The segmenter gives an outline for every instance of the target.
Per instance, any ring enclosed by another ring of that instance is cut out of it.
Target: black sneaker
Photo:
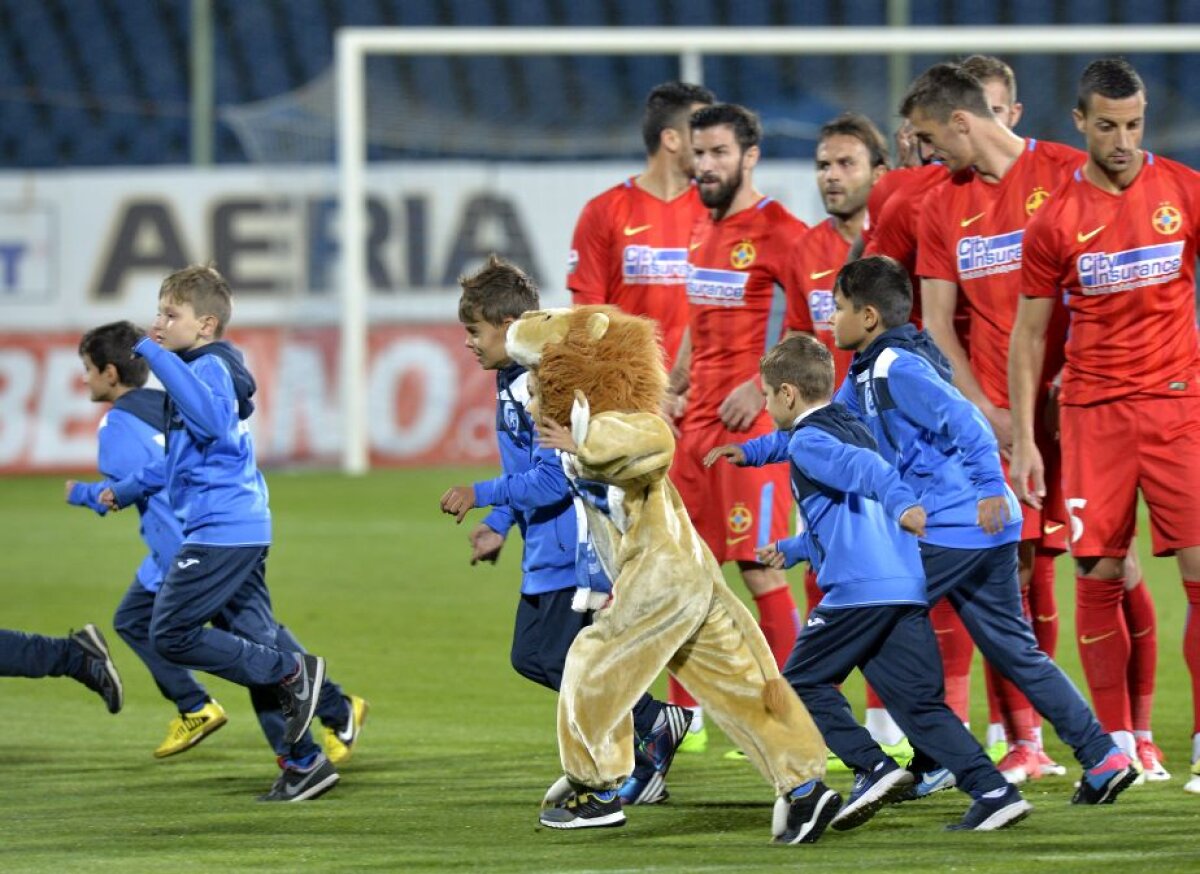
[[[560,805],[542,811],[539,818],[542,825],[557,829],[572,829],[596,827],[619,827],[625,824],[625,819],[620,798],[616,790],[600,791],[582,788]]]
[[[258,800],[266,802],[294,802],[314,799],[328,791],[337,783],[340,777],[334,766],[322,752],[308,769],[303,769],[287,764],[281,759],[282,772],[268,793],[260,796]]]
[[[286,721],[284,742],[290,745],[298,742],[305,734],[315,714],[321,689],[325,676],[325,660],[321,657],[298,652],[299,668],[295,674],[278,685],[277,690],[283,715]]]
[[[1131,758],[1114,745],[1102,761],[1084,772],[1070,803],[1091,805],[1104,804],[1112,804],[1120,793],[1136,782],[1138,773]]]
[[[70,631],[69,640],[83,651],[84,658],[81,670],[72,677],[97,693],[104,700],[109,712],[116,715],[123,707],[123,686],[118,672],[112,660],[104,637],[94,624],[88,623],[79,631]]]
[[[803,797],[780,797],[776,803],[776,816],[773,825],[774,843],[781,844],[815,843],[838,812],[842,803],[841,796],[818,779]]]
[[[975,799],[960,822],[946,827],[948,831],[970,830],[981,831],[998,830],[1014,824],[1027,817],[1033,806],[1024,800],[1016,786],[1010,784],[1003,795],[995,799],[981,798]]]
[[[899,799],[914,782],[913,773],[900,767],[892,759],[887,759],[870,772],[856,772],[855,780],[849,801],[844,805],[830,824],[837,830],[849,830],[865,824],[885,805]]]

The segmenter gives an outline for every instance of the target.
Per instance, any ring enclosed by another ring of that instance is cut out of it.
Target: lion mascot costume
[[[778,795],[772,829],[777,839],[784,830],[789,790],[824,776],[827,749],[811,717],[781,674],[766,641],[749,611],[726,585],[718,563],[695,530],[667,473],[675,451],[671,428],[658,413],[667,382],[653,323],[606,306],[530,312],[509,326],[507,353],[535,375],[533,418],[570,429],[563,451],[564,465],[578,492],[584,486],[594,495],[584,506],[596,555],[612,586],[611,600],[577,636],[567,656],[558,705],[558,738],[565,777],[548,792],[545,805],[564,804],[573,794],[617,789],[634,768],[631,707],[665,667],[675,674],[771,784]],[[555,827],[578,827],[569,821]]]

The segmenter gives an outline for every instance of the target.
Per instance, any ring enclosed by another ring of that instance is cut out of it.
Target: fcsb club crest
[[[745,269],[751,266],[756,257],[756,250],[752,243],[748,241],[742,241],[735,246],[731,252],[730,260],[733,267],[739,269]]]
[[[1152,218],[1152,224],[1155,230],[1161,234],[1170,235],[1178,231],[1182,222],[1181,213],[1177,208],[1168,202],[1163,202],[1154,212]]]
[[[1038,186],[1028,196],[1025,203],[1025,208],[1027,215],[1033,215],[1044,203],[1048,199],[1049,193],[1045,188]]]
[[[744,534],[753,526],[753,515],[745,504],[739,502],[734,505],[730,511],[728,518],[728,525],[731,532],[736,535]]]

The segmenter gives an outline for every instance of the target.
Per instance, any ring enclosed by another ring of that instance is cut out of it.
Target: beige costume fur
[[[510,327],[507,338],[508,355],[536,373],[533,415],[571,426],[578,453],[567,457],[568,475],[610,484],[610,501],[620,506],[610,516],[589,505],[585,509],[598,557],[613,582],[613,599],[576,638],[567,656],[558,705],[558,733],[563,769],[573,784],[602,790],[620,787],[634,765],[631,707],[665,667],[678,676],[714,720],[744,752],[780,795],[825,773],[825,744],[807,711],[781,675],[755,619],[726,584],[717,562],[694,528],[667,474],[675,450],[671,429],[657,413],[666,381],[652,323],[605,306],[528,313]]]

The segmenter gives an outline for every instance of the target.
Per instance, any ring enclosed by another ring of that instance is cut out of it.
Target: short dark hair
[[[947,122],[953,111],[962,110],[984,118],[993,118],[980,81],[961,65],[952,63],[940,63],[932,66],[917,78],[910,86],[901,103],[900,114],[908,119],[918,109],[939,122]]]
[[[1010,100],[1016,103],[1017,95],[1017,87],[1015,73],[1007,63],[995,56],[976,54],[968,57],[961,61],[960,65],[963,69],[982,83],[992,80],[1002,81],[1009,93]]]
[[[907,270],[895,260],[886,256],[870,256],[845,264],[838,273],[834,288],[858,311],[869,304],[879,312],[884,328],[893,328],[908,322],[911,315],[913,295],[911,283]]]
[[[717,101],[712,91],[700,85],[675,81],[660,84],[651,90],[646,100],[642,123],[642,135],[647,154],[653,156],[660,150],[662,131],[686,126],[687,118],[695,104],[711,105]]]
[[[507,318],[517,319],[525,312],[540,309],[537,286],[523,270],[493,253],[479,270],[473,274],[460,277],[459,282],[462,289],[458,314],[459,319],[463,324],[481,320],[498,327]]]
[[[160,299],[164,298],[173,303],[191,305],[196,316],[214,316],[217,320],[216,337],[221,337],[232,316],[232,292],[226,279],[215,268],[205,265],[192,265],[171,273],[163,280],[159,294]]]
[[[88,358],[97,370],[103,371],[110,364],[114,366],[121,384],[131,388],[143,387],[148,380],[149,366],[146,359],[134,356],[133,347],[145,335],[144,331],[128,321],[118,321],[93,328],[84,334],[78,346],[78,354]]]
[[[823,125],[820,131],[818,141],[822,142],[830,137],[840,135],[852,137],[859,140],[868,150],[872,167],[889,166],[888,148],[884,136],[867,116],[854,112],[846,112]]]
[[[1082,114],[1087,114],[1091,95],[1097,94],[1105,98],[1115,100],[1132,97],[1138,93],[1146,93],[1143,81],[1133,66],[1122,57],[1100,59],[1090,62],[1081,75],[1078,92],[1077,109]]]
[[[690,126],[693,131],[702,130],[721,125],[727,125],[731,127],[742,152],[760,143],[762,138],[762,125],[757,115],[752,111],[740,105],[728,103],[716,103],[700,109],[693,113],[690,119]]]
[[[824,344],[809,335],[797,334],[786,338],[773,347],[760,361],[760,369],[764,385],[776,392],[784,383],[795,386],[802,400],[811,403],[830,398],[833,392],[834,366],[832,354]]]

